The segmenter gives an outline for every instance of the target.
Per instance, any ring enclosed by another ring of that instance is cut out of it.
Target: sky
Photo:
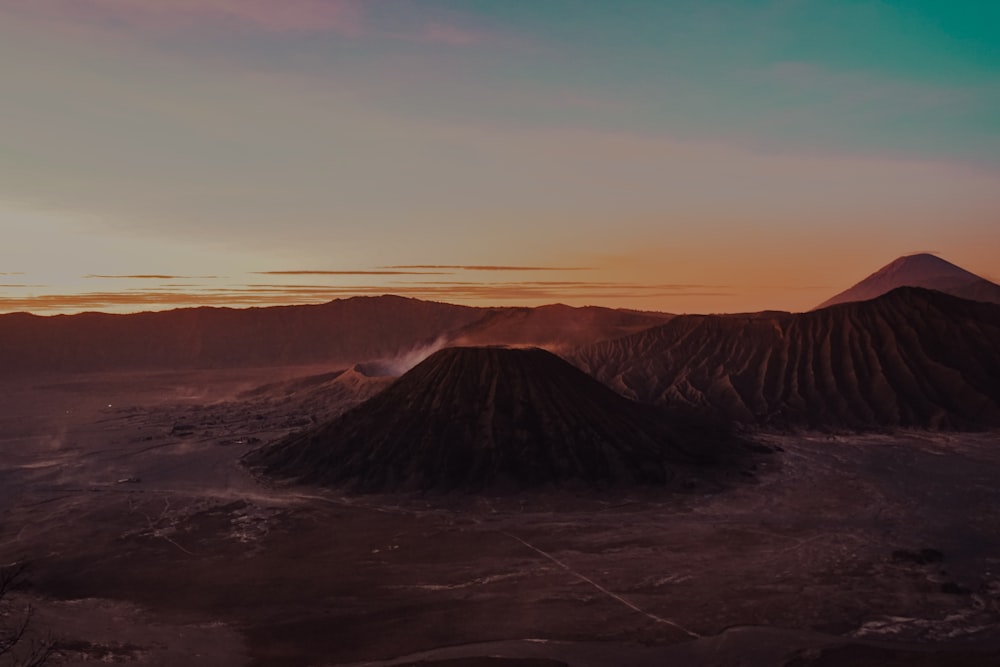
[[[194,305],[259,306],[388,293],[472,305],[594,304],[681,313],[809,309],[901,255],[931,251],[982,276],[1000,281],[1000,2],[982,0],[0,0],[0,312],[70,313],[85,310],[127,312]]]

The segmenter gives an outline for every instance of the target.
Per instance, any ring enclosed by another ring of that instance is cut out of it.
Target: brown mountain
[[[1000,425],[1000,306],[966,300],[920,288],[900,288],[872,301],[844,304],[813,312],[732,316],[679,316],[664,325],[628,337],[581,348],[570,354],[571,361],[628,397],[645,402],[751,424],[782,426],[865,428],[899,426],[961,428]]]
[[[90,313],[44,317],[21,313],[0,315],[0,367],[8,372],[45,370],[74,371],[154,368],[220,368],[317,364],[348,366],[363,361],[420,359],[426,350],[459,338],[472,341],[552,346],[564,340],[576,344],[594,342],[660,323],[667,316],[599,308],[544,307],[538,308],[473,308],[392,296],[347,298],[324,304],[245,309],[193,308],[122,315]],[[414,362],[407,362],[397,375]]]
[[[493,348],[449,348],[435,353],[376,396],[324,426],[298,434],[248,455],[246,463],[269,474],[305,482],[348,487],[361,491],[404,490],[468,490],[533,487],[577,481],[594,486],[679,483],[709,465],[735,461],[738,446],[729,436],[672,421],[657,409],[626,400],[551,353],[538,349]]]
[[[936,290],[966,299],[996,303],[1000,304],[1000,286],[932,254],[922,253],[898,258],[855,285],[820,304],[817,309],[842,303],[871,300],[900,287],[919,287]]]
[[[13,370],[99,370],[129,368],[217,368],[309,364],[324,362],[346,366],[358,361],[395,355],[434,340],[443,332],[459,328],[483,316],[479,309],[390,296],[340,299],[325,304],[245,309],[199,308],[120,315],[96,313],[47,317],[19,314],[0,316],[0,366]]]

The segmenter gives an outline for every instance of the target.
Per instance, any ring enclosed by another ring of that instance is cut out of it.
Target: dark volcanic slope
[[[297,378],[290,380],[266,384],[240,394],[238,398],[253,406],[276,408],[283,406],[295,412],[308,414],[312,419],[325,420],[338,415],[370,398],[390,385],[396,378],[381,374],[379,369],[374,369],[362,363],[349,369]]]
[[[1000,304],[1000,286],[932,254],[921,253],[901,257],[888,264],[855,285],[820,304],[817,309],[839,304],[873,299],[900,287],[920,287],[939,291],[966,299],[996,303]]]
[[[760,425],[863,428],[896,426],[973,428],[1000,424],[1000,306],[966,300],[919,288],[901,288],[873,301],[845,304],[803,314],[767,314],[744,316],[678,316],[665,325],[632,336],[579,349],[570,360],[619,391],[637,400]]]
[[[539,349],[448,348],[431,356],[378,395],[326,425],[249,454],[246,462],[271,474],[311,483],[346,485],[362,491],[395,490],[475,490],[490,487],[526,487],[576,480],[594,485],[643,483],[662,484],[678,480],[678,470],[729,460],[736,447],[728,437],[691,428],[683,430],[655,409],[624,399],[558,357]]]

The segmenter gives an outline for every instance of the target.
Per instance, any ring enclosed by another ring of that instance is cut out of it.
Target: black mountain
[[[689,425],[657,410],[623,398],[553,354],[539,349],[479,348],[449,348],[435,353],[377,396],[327,424],[248,454],[247,464],[266,473],[303,482],[346,487],[361,491],[406,490],[471,491],[492,488],[523,488],[578,481],[596,487],[637,484],[679,484],[703,474],[705,466],[735,464],[741,448],[735,439],[716,430]]]

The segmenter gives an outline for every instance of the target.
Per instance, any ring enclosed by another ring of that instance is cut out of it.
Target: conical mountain
[[[700,475],[706,466],[737,462],[740,447],[732,436],[678,422],[656,409],[627,400],[553,354],[541,349],[479,348],[449,348],[433,354],[375,397],[322,427],[299,434],[247,455],[246,463],[266,473],[310,483],[350,487],[359,491],[407,490],[470,491],[492,488],[524,488],[571,482],[597,486],[672,483]]]
[[[943,292],[966,299],[996,303],[1000,303],[1000,286],[932,254],[922,253],[900,257],[855,285],[820,304],[817,309],[848,302],[864,301],[876,298],[900,287],[919,287]]]

